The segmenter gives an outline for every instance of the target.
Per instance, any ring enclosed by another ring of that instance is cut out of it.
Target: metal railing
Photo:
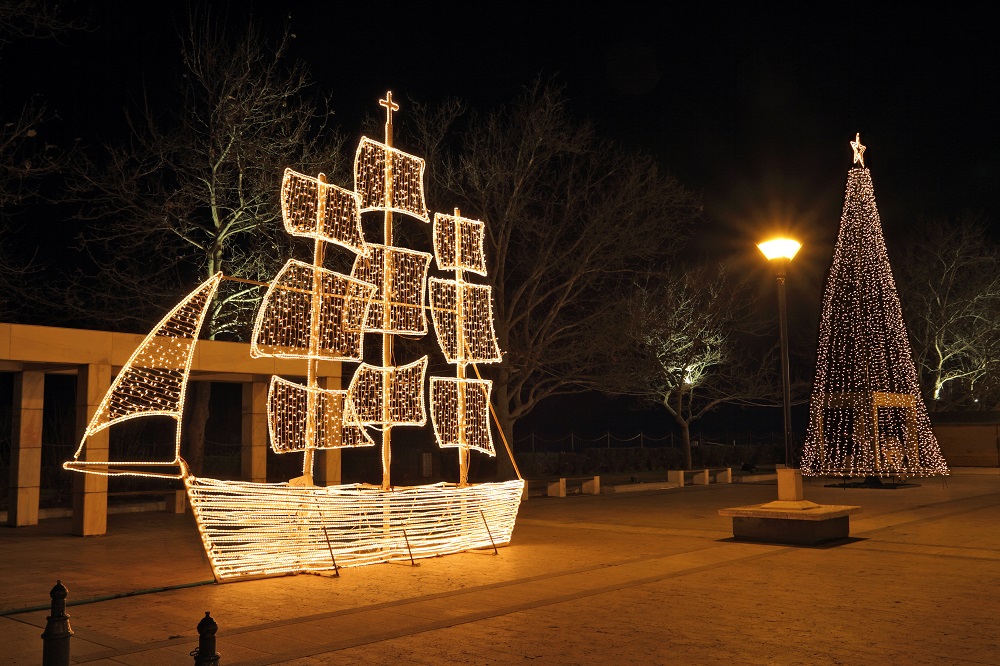
[[[533,432],[526,436],[515,440],[515,451],[522,453],[542,453],[575,452],[593,448],[642,448],[681,447],[681,437],[674,433],[653,435],[641,432],[633,435],[617,435],[609,431],[599,436],[585,436],[573,432],[557,437],[543,437]],[[691,434],[691,446],[760,445],[771,445],[783,442],[781,433],[754,433],[749,431],[733,432],[723,432]]]

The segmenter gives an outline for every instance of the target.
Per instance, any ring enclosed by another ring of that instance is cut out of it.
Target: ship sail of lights
[[[524,488],[524,479],[486,483],[468,483],[469,452],[496,455],[489,418],[491,381],[466,378],[467,366],[501,361],[493,324],[491,286],[465,281],[466,271],[486,276],[483,221],[435,213],[433,231],[437,268],[446,276],[427,278],[432,255],[392,245],[394,215],[425,223],[431,221],[423,196],[424,160],[392,147],[392,113],[398,109],[390,93],[380,103],[387,111],[385,142],[362,138],[355,155],[354,190],[327,183],[323,174],[313,177],[286,169],[281,186],[281,205],[286,232],[315,241],[312,262],[289,260],[268,287],[256,318],[250,348],[252,357],[304,358],[308,369],[305,383],[273,376],[267,399],[268,432],[274,453],[302,455],[302,476],[278,484],[200,478],[192,474],[180,454],[181,419],[194,348],[222,275],[216,275],[193,291],[153,329],[120,372],[86,430],[81,445],[66,469],[93,474],[153,476],[182,479],[217,580],[331,570],[347,566],[434,556],[509,543]],[[394,335],[426,335],[428,308],[443,359],[457,368],[453,377],[429,377],[432,429],[440,448],[458,450],[458,481],[399,488],[391,483],[391,433],[395,427],[426,427],[424,402],[428,356],[397,364],[393,351]],[[124,421],[152,415],[173,417],[177,435],[172,461],[109,461],[101,451],[87,451],[89,437]],[[383,478],[380,482],[316,486],[313,477],[314,451],[374,446],[382,439]],[[320,387],[316,367],[321,360],[356,364],[346,390]],[[350,276],[324,268],[326,246],[355,254]],[[381,363],[367,362],[364,339],[371,334],[381,337]],[[382,244],[366,242],[364,231],[367,215],[383,225]]]
[[[871,175],[862,158],[865,149],[858,136],[851,142],[856,166],[849,170],[843,213],[823,298],[815,373],[801,470],[806,475],[897,477],[941,475],[948,472],[919,389],[916,370],[887,253],[875,199]]]

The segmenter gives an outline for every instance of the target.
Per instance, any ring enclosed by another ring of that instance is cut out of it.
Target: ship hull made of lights
[[[375,486],[356,484],[322,487],[298,487],[283,483],[258,483],[187,477],[184,482],[216,580],[328,571],[338,568],[431,557],[510,543],[525,481],[521,480],[467,485],[441,483],[382,490]]]

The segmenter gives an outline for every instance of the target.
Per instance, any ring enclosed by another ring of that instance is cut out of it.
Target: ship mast
[[[307,383],[308,384],[305,437],[307,444],[304,451],[303,470],[303,481],[306,485],[313,486],[314,448],[307,443],[315,442],[317,406],[318,394],[315,390],[318,386],[317,372],[320,341],[320,321],[323,298],[323,283],[320,271],[324,264],[325,244],[318,236],[314,241],[313,274],[312,296],[310,314],[309,357],[307,363]],[[317,215],[317,229],[324,229],[326,209],[327,188],[320,186],[318,190]],[[317,180],[322,184],[327,182],[325,174],[319,173]]]
[[[466,352],[467,347],[464,333],[464,300],[463,296],[464,280],[464,270],[462,266],[462,237],[460,225],[456,222],[455,246],[456,260],[456,329],[458,354],[459,358],[456,368],[456,376],[460,381],[466,379]],[[459,442],[458,451],[459,473],[459,486],[463,487],[468,485],[468,475],[470,459],[470,451],[467,445],[465,428],[460,426],[458,432]],[[459,413],[459,424],[464,423],[465,413]],[[456,207],[454,213],[456,220],[460,219],[460,210]],[[458,409],[464,411],[464,401],[460,400]]]
[[[466,271],[487,275],[483,246],[485,224],[480,221],[461,217],[461,211],[456,207],[453,215],[435,214],[434,247],[439,270],[455,272],[450,278],[430,278],[429,292],[438,344],[447,362],[456,365],[455,378],[432,377],[430,383],[432,416],[438,445],[442,448],[458,448],[459,487],[467,486],[471,451],[475,449],[491,456],[495,455],[489,423],[489,405],[492,382],[481,379],[468,379],[469,364],[501,362],[501,356],[493,327],[491,286],[466,281]]]
[[[391,452],[391,419],[389,409],[390,382],[389,373],[383,373],[383,395],[387,397],[383,402],[382,463],[383,470],[382,489],[387,490],[391,487],[390,474]],[[393,135],[392,112],[399,110],[399,105],[393,101],[391,91],[387,91],[386,98],[378,101],[380,105],[386,108],[385,137],[385,145],[391,148]],[[384,329],[382,336],[382,366],[386,368],[393,366],[393,335]],[[388,248],[392,246],[393,218],[391,209],[387,205],[384,215],[384,245]],[[392,159],[385,159],[385,201],[392,202]],[[390,291],[389,282],[391,278],[390,253],[387,249],[383,257],[384,294],[388,295]],[[386,296],[383,300],[383,321],[388,323],[390,319],[390,299]]]

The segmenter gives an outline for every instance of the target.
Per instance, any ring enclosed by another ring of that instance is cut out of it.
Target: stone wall
[[[1000,467],[1000,424],[935,424],[933,429],[944,457],[949,467]]]

